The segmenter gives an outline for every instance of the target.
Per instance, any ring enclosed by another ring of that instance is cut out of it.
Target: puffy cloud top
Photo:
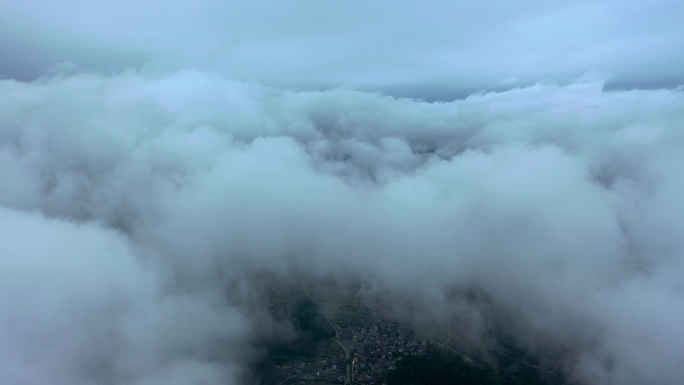
[[[32,83],[0,81],[0,167],[5,183],[0,192],[2,327],[2,382],[86,384],[110,382],[150,383],[242,381],[252,341],[276,327],[264,311],[262,274],[312,283],[320,279],[363,282],[367,296],[407,304],[418,298],[424,305],[421,318],[439,323],[464,310],[452,290],[476,288],[489,297],[495,310],[509,315],[521,341],[541,349],[564,348],[563,366],[578,382],[677,384],[683,373],[679,360],[684,344],[677,331],[684,320],[681,279],[684,246],[681,235],[684,207],[678,198],[684,187],[682,174],[684,95],[679,90],[605,91],[601,83],[576,83],[565,86],[540,85],[503,92],[479,94],[452,103],[429,103],[342,89],[320,92],[297,92],[237,82],[200,72],[182,72],[152,79],[132,72],[108,77],[89,75],[51,78]],[[486,322],[478,331],[487,335]]]

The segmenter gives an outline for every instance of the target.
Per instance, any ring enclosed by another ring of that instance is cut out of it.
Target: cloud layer
[[[48,4],[40,0],[0,4],[0,56],[0,75],[29,81],[45,74],[75,69],[110,73],[133,67],[150,74],[170,73],[188,68],[214,72],[234,79],[281,87],[316,89],[343,86],[427,99],[454,99],[482,89],[499,89],[545,81],[567,82],[590,73],[608,77],[615,87],[630,88],[672,87],[684,82],[680,69],[684,64],[681,41],[684,30],[680,21],[684,6],[679,0],[635,1],[561,1],[557,2],[515,1],[446,2],[437,0],[412,4],[381,1],[308,2],[236,1],[100,1],[92,4],[71,0]]]
[[[420,319],[439,326],[465,311],[454,291],[476,289],[488,297],[494,312],[507,315],[521,342],[546,351],[564,350],[562,365],[577,382],[612,384],[678,384],[682,376],[684,307],[681,274],[684,269],[683,206],[684,176],[679,169],[684,159],[684,95],[681,90],[605,91],[602,83],[582,82],[564,86],[538,85],[497,93],[478,94],[450,103],[429,103],[343,89],[320,92],[296,92],[233,81],[195,70],[152,78],[131,71],[113,76],[81,75],[48,78],[32,83],[0,81],[0,235],[0,382],[46,384],[144,384],[241,382],[248,378],[245,367],[255,355],[254,342],[282,330],[265,312],[265,275],[282,281],[360,283],[366,296],[401,309],[421,303]],[[484,343],[488,330],[484,322],[474,343]]]

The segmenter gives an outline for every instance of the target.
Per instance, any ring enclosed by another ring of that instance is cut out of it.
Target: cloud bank
[[[543,84],[496,93],[482,93],[449,103],[430,103],[344,89],[315,92],[298,92],[234,81],[199,71],[183,71],[153,78],[131,71],[112,76],[80,75],[45,78],[37,82],[0,81],[0,266],[0,383],[65,384],[215,384],[249,382],[248,364],[259,354],[254,344],[283,330],[266,312],[267,276],[276,281],[360,283],[366,297],[402,309],[419,304],[422,322],[439,326],[464,313],[463,301],[453,293],[475,289],[487,296],[494,312],[507,315],[519,341],[543,352],[562,350],[560,365],[578,384],[678,384],[682,376],[684,301],[681,274],[684,270],[683,203],[684,95],[680,89],[641,91],[605,91],[603,82],[579,82],[561,86]],[[486,342],[487,322],[476,321],[475,345]],[[486,310],[469,308],[471,318],[486,317]]]

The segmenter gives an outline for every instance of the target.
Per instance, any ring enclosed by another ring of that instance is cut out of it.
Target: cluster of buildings
[[[339,343],[349,352],[349,359],[341,350],[333,349],[322,349],[316,357],[312,357],[311,362],[295,361],[282,365],[277,365],[276,369],[280,371],[283,380],[280,385],[329,384],[344,384],[347,376],[347,365],[351,366],[351,384],[371,385],[382,384],[387,371],[394,369],[399,362],[409,356],[425,355],[427,348],[427,341],[416,339],[411,329],[393,320],[388,320],[366,316],[347,316],[333,316],[331,321],[335,324],[337,331],[337,337],[329,341],[329,346],[336,347]]]
[[[400,325],[395,321],[381,320],[372,321],[365,325],[350,326],[341,328],[341,337],[352,353],[352,370],[354,382],[368,384],[381,384],[386,372],[395,368],[398,362],[410,355],[424,355],[427,349],[427,342],[414,339],[412,331],[408,328]]]
[[[323,355],[322,360],[314,360],[314,362],[303,362],[281,365],[276,368],[289,374],[288,381],[283,382],[287,384],[298,385],[309,383],[314,381],[332,384],[335,383],[344,383],[345,377],[345,354],[324,356]]]

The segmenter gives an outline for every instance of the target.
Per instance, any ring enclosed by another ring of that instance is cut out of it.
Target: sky
[[[495,346],[493,322],[504,318],[517,343],[554,360],[574,384],[679,384],[684,374],[684,284],[684,203],[684,150],[684,51],[681,46],[683,5],[679,1],[441,2],[237,2],[29,1],[0,4],[0,269],[0,384],[254,384],[250,366],[260,358],[262,342],[291,336],[291,326],[269,316],[268,293],[324,284],[342,290],[354,289],[367,303],[377,303],[425,330],[461,330],[461,347],[474,354]],[[473,304],[459,294],[475,291],[488,300]]]
[[[433,100],[452,100],[480,90],[503,89],[545,81],[570,82],[585,76],[600,77],[616,88],[654,88],[678,86],[684,80],[680,69],[684,60],[680,39],[684,32],[680,21],[684,8],[678,0],[640,1],[505,1],[451,2],[435,0],[427,2],[365,1],[337,1],[315,2],[297,0],[285,3],[259,0],[250,2],[230,1],[102,1],[95,3],[71,0],[54,3],[32,0],[17,2],[3,1],[0,32],[2,36],[0,75],[30,81],[46,74],[68,70],[112,74],[128,68],[151,74],[169,74],[180,69],[211,71],[232,79],[279,87],[310,89],[344,87]]]

